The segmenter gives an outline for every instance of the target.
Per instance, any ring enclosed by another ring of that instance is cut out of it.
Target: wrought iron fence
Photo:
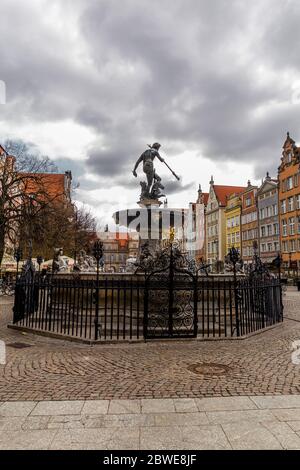
[[[276,278],[256,279],[229,277],[199,276],[190,280],[185,276],[183,281],[182,273],[178,273],[171,283],[162,284],[154,276],[152,282],[145,282],[144,275],[115,275],[93,278],[77,275],[68,276],[55,275],[41,276],[37,272],[33,278],[18,279],[15,290],[15,297],[13,323],[21,327],[92,341],[119,340],[137,340],[152,337],[173,337],[188,336],[187,331],[200,338],[214,338],[237,337],[254,332],[282,321],[283,317],[282,296],[280,280]],[[172,299],[172,310],[168,307]],[[151,310],[153,317],[148,317]],[[168,315],[167,322],[163,316]]]

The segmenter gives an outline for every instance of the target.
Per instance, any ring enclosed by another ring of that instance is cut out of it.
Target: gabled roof
[[[295,142],[290,136],[289,132],[287,132],[287,136],[285,141],[283,145],[283,148],[287,148],[285,147],[289,144],[291,144],[292,148],[293,147],[295,146]]]
[[[213,185],[213,188],[217,198],[219,202],[222,206],[226,206],[227,201],[226,200],[227,197],[234,193],[236,194],[240,194],[242,192],[246,189],[245,187],[235,186],[234,186]]]
[[[32,179],[29,179],[27,184],[26,191],[27,193],[34,192],[38,190],[43,189],[47,194],[50,198],[54,198],[61,197],[65,195],[65,174],[51,173],[21,173],[28,177],[32,176]]]
[[[205,193],[207,192],[201,194],[203,194],[203,202],[205,206],[207,205],[209,196],[209,193]]]

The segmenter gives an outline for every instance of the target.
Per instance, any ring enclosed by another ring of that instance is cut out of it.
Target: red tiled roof
[[[65,194],[65,174],[47,173],[28,174],[24,173],[24,175],[28,175],[29,178],[26,187],[26,191],[28,194],[35,191],[42,190],[51,198],[62,198]],[[31,174],[33,179],[30,179]]]
[[[209,195],[209,193],[202,193],[203,195],[203,202],[206,207],[208,201]]]
[[[238,194],[242,192],[247,188],[245,187],[233,186],[213,185],[214,190],[217,198],[221,205],[225,206],[226,204],[226,198],[232,194],[234,194],[232,193]]]

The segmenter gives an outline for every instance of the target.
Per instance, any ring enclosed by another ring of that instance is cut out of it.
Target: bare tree
[[[57,201],[53,201],[45,206],[39,211],[38,216],[32,219],[31,235],[33,256],[40,255],[46,259],[52,258],[54,248],[62,247],[65,255],[72,257],[76,257],[79,250],[83,249],[89,252],[91,237],[96,230],[96,221],[89,211],[83,207],[78,208],[72,203],[62,204]],[[23,251],[27,249],[24,240],[28,239],[28,218],[25,216],[21,225],[20,232],[20,238]]]
[[[6,141],[8,151],[0,157],[0,266],[3,258],[6,243],[12,245],[19,239],[21,224],[29,226],[28,224],[34,224],[34,221],[45,207],[63,196],[62,194],[57,194],[50,196],[47,190],[47,182],[46,173],[52,172],[56,169],[48,157],[43,156],[39,154],[31,154],[27,145],[21,142]],[[15,155],[11,155],[12,151]]]

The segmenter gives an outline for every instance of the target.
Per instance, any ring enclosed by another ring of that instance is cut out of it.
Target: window
[[[264,252],[266,251],[266,245],[265,244],[261,244],[261,251]]]
[[[288,211],[293,211],[294,209],[294,199],[293,197],[289,197],[288,200]]]
[[[277,251],[275,252],[279,251],[279,242],[274,242],[274,251]]]
[[[286,213],[286,200],[282,200],[281,203],[281,212],[282,214]]]
[[[288,250],[288,246],[287,241],[284,241],[283,244],[283,252],[287,252]]]
[[[273,224],[273,233],[274,235],[278,235],[279,233],[279,228],[278,223],[274,223],[276,224]]]
[[[239,243],[240,241],[240,234],[238,231],[236,234],[236,242]]]
[[[267,235],[270,236],[272,235],[272,226],[271,225],[267,225]]]
[[[292,177],[288,177],[286,181],[287,189],[287,190],[291,190],[293,187],[293,177],[291,176]]]
[[[298,174],[294,175],[294,187],[297,187],[298,185]]]
[[[290,240],[290,250],[291,252],[295,252],[296,250],[296,240]]]
[[[296,218],[293,217],[289,218],[289,225],[290,235],[294,235],[295,231],[295,219]]]
[[[268,244],[267,242],[267,251],[270,252],[272,251],[273,245],[270,241]]]
[[[282,220],[282,234],[283,236],[287,236],[287,222],[286,220]]]
[[[261,236],[264,237],[266,236],[266,230],[265,226],[262,226],[261,229]]]
[[[251,205],[251,197],[248,197],[246,200],[246,207],[252,206]]]
[[[300,209],[300,195],[299,193],[296,197],[296,205],[297,209]]]
[[[260,219],[264,219],[264,208],[263,208],[261,209],[260,210]]]
[[[274,216],[278,215],[278,208],[277,204],[274,204],[273,207],[273,212]]]
[[[232,233],[231,236],[231,241],[233,245],[235,242],[235,233]]]

